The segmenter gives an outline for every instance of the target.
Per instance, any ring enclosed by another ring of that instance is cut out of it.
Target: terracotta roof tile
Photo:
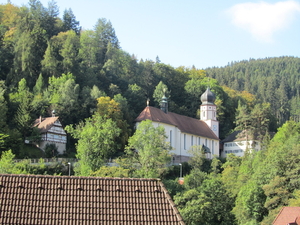
[[[121,224],[125,225],[130,224],[160,224],[185,225],[180,215],[163,184],[157,179],[110,178],[78,177],[41,176],[31,175],[6,175],[0,175],[0,197],[1,201],[0,220],[0,224],[45,224]]]
[[[55,121],[57,121],[59,117],[46,117],[48,118],[44,118],[36,119],[33,126],[39,128],[41,131],[41,133],[45,133],[46,132],[51,128]]]
[[[140,122],[147,119],[156,122],[164,123],[176,126],[177,128],[181,130],[181,132],[192,134],[200,136],[219,140],[219,139],[214,133],[208,126],[205,122],[200,120],[185,116],[170,112],[166,113],[165,113],[161,110],[157,108],[149,106],[147,106],[140,114],[136,119],[135,122]]]
[[[289,224],[300,225],[297,221],[298,217],[300,217],[300,207],[283,207],[273,222],[273,225],[287,225]]]

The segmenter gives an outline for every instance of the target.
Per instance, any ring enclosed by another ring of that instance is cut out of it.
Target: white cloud
[[[251,33],[253,37],[260,41],[267,42],[273,42],[273,37],[274,33],[283,29],[287,27],[294,19],[296,14],[300,12],[300,5],[298,2],[291,0],[279,2],[272,4],[264,2],[254,3],[247,3],[237,4],[230,8],[227,12],[232,19],[232,23],[238,27],[242,28]]]

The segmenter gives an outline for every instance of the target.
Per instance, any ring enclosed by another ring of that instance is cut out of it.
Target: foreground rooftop
[[[120,224],[124,225],[129,224],[161,224],[184,225],[182,218],[161,181],[157,179],[114,178],[79,177],[57,176],[18,175],[0,174],[0,224],[52,224]]]

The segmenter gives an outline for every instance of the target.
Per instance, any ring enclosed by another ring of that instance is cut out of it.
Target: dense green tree
[[[108,119],[96,113],[91,117],[80,123],[74,127],[70,126],[66,126],[66,130],[75,138],[79,140],[76,146],[77,150],[77,155],[75,156],[79,159],[78,166],[74,169],[77,175],[85,176],[89,176],[93,172],[99,169],[109,158],[113,156],[116,143],[115,142],[115,138],[120,134],[120,130],[117,125],[112,119]]]
[[[167,167],[167,164],[171,161],[170,152],[171,148],[170,144],[165,141],[167,137],[164,129],[162,126],[154,127],[149,119],[141,122],[138,126],[133,136],[129,137],[128,144],[126,147],[126,152],[131,158],[132,162],[132,166],[136,168],[135,175],[138,177],[152,178],[156,178],[160,177]]]
[[[257,95],[257,99],[259,99],[266,103],[270,103],[272,114],[278,119],[279,125],[289,119],[289,106],[288,104],[293,97],[299,94],[299,73],[298,68],[300,63],[299,58],[293,57],[276,57],[274,58],[256,59],[258,60],[251,59],[232,63],[227,66],[219,68],[217,67],[211,68],[207,68],[206,71],[209,77],[213,77],[219,81],[221,85],[225,85],[232,88],[236,87],[238,91],[246,90],[251,93]],[[238,83],[238,86],[234,85]]]
[[[107,51],[110,44],[114,48],[119,48],[119,41],[112,26],[111,22],[106,20],[105,18],[102,18],[97,21],[94,29],[95,33],[95,37],[97,42],[97,49],[98,49],[96,53],[97,62],[101,64],[102,65],[104,65],[105,61],[105,56]]]
[[[66,8],[63,14],[63,31],[65,32],[71,30],[72,30],[77,34],[79,34],[81,29],[79,25],[79,21],[77,21],[75,16],[71,8],[67,9]]]
[[[233,204],[233,200],[228,194],[224,188],[221,181],[219,176],[213,176],[208,176],[199,183],[197,187],[188,190],[184,192],[178,193],[174,198],[178,208],[186,223],[191,224],[204,224],[208,225],[227,224],[236,224],[234,216],[231,212]]]
[[[78,58],[79,44],[80,44],[78,35],[72,30],[69,31],[67,31],[66,36],[67,36],[66,39],[62,45],[62,47],[60,51],[60,54],[63,58],[62,62],[63,70],[64,73],[71,73],[75,75],[75,77],[78,71]]]
[[[290,100],[291,115],[291,119],[292,119],[297,122],[300,122],[300,99],[299,94],[295,96]]]
[[[74,76],[69,73],[67,74],[63,74],[59,78],[51,77],[49,79],[49,87],[45,90],[44,94],[47,99],[51,105],[51,109],[57,111],[60,117],[63,124],[68,124],[77,123],[76,119],[77,115],[76,112],[79,108],[78,102],[80,90],[79,85],[75,83]]]
[[[16,170],[14,159],[15,155],[13,154],[11,150],[6,151],[2,152],[0,160],[0,173],[3,174],[16,174],[17,172],[17,168]]]
[[[253,131],[258,140],[262,141],[265,135],[268,133],[269,129],[270,119],[271,115],[270,108],[270,104],[266,103],[261,103],[263,104],[256,104],[252,111],[251,110],[252,125],[254,130]]]
[[[167,86],[161,81],[160,81],[156,87],[153,94],[153,98],[155,102],[155,103],[156,106],[160,106],[162,99],[163,96],[167,97],[168,99],[169,100],[171,96]]]
[[[146,106],[146,102],[147,100],[146,92],[141,87],[136,84],[130,84],[129,83],[128,88],[124,95],[126,98],[130,106],[134,106],[132,110],[134,111],[134,116],[133,114],[134,119]]]
[[[210,218],[210,207],[211,209],[213,203],[210,200],[205,194],[196,189],[192,189],[187,191],[180,195],[175,196],[175,203],[180,212],[181,215],[186,223],[192,225],[203,224],[208,225],[210,221],[209,216]]]
[[[2,133],[6,131],[7,129],[7,116],[8,108],[7,103],[5,97],[6,87],[3,80],[2,82],[0,79],[0,115],[1,113],[0,122],[0,133]]]
[[[246,184],[241,187],[238,194],[233,212],[239,224],[245,224],[250,221],[260,222],[263,218],[264,215],[266,215],[266,209],[264,208],[264,204],[266,197],[263,190],[255,181],[251,180],[249,180]]]
[[[61,67],[61,63],[59,59],[60,57],[60,56],[57,49],[54,47],[57,43],[54,42],[58,39],[56,38],[52,38],[51,40],[47,42],[47,48],[45,52],[44,58],[41,62],[42,66],[42,72],[48,77],[54,76],[57,77],[61,74],[61,69],[58,68]]]
[[[114,99],[112,99],[109,97],[101,97],[97,99],[98,103],[97,104],[97,110],[96,112],[102,116],[109,118],[116,122],[117,125],[121,130],[120,136],[116,138],[116,147],[119,151],[123,152],[124,147],[126,144],[131,132],[129,128],[129,126],[124,115],[128,112],[128,108],[127,103],[125,98],[124,98],[120,95],[116,95]]]
[[[239,105],[236,111],[236,122],[235,120],[236,125],[235,129],[243,132],[239,135],[243,135],[247,138],[246,139],[247,142],[254,137],[254,133],[253,118],[247,106],[248,105],[244,105],[239,102]]]
[[[222,166],[223,169],[221,178],[223,185],[224,188],[227,192],[229,196],[234,198],[236,197],[238,193],[240,188],[240,184],[237,182],[238,180],[239,171],[241,162],[241,157],[236,156],[232,153],[231,153],[227,155],[226,161]]]

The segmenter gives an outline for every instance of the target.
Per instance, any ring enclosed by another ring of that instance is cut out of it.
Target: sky
[[[245,60],[272,57],[289,56],[300,57],[300,0],[266,0],[262,1],[250,0],[224,0],[220,1],[202,0],[55,0],[62,14],[65,9],[71,9],[84,30],[93,30],[98,18],[105,18],[111,22],[123,50],[134,55],[139,59],[156,61],[157,55],[161,62],[176,68],[180,66],[190,67],[194,66],[199,69],[204,69],[210,67],[222,67],[234,62]],[[11,0],[12,4],[19,6],[28,5],[28,0]],[[50,0],[39,0],[46,8]],[[5,4],[8,0],[0,0],[0,4]]]

